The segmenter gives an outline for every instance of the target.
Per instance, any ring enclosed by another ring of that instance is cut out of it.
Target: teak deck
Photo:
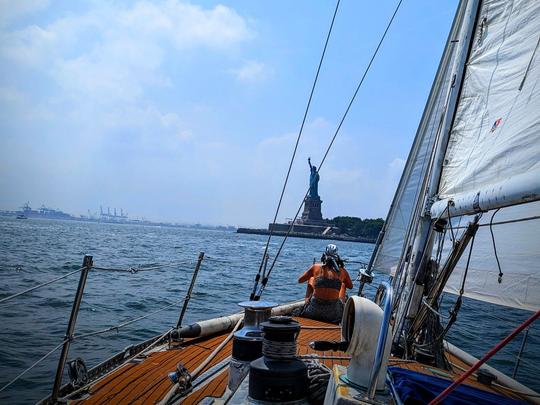
[[[186,342],[181,346],[173,346],[169,348],[166,344],[158,347],[136,362],[129,362],[92,384],[86,396],[82,399],[69,401],[74,404],[153,404],[163,398],[172,386],[167,374],[175,369],[180,362],[191,372],[227,337],[230,332],[223,333],[206,338],[193,339]],[[316,354],[322,357],[319,361],[332,368],[334,364],[347,365],[348,360],[323,357],[346,357],[344,352],[315,352],[307,345],[314,340],[340,340],[340,329],[334,325],[304,318],[296,318],[303,327],[298,338],[297,345],[299,355]],[[207,397],[220,397],[224,394],[228,380],[228,369],[224,368],[222,372],[203,385],[198,387],[183,400],[183,404],[195,404]],[[412,362],[405,362],[392,358],[389,364],[444,378],[454,379],[461,373],[458,369],[456,373]],[[233,341],[229,341],[205,369],[206,370],[216,365],[231,355]],[[466,384],[508,396],[505,390],[486,387],[470,377]],[[452,355],[450,362],[463,367],[468,367]]]

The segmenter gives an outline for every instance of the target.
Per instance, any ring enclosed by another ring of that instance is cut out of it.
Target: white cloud
[[[50,91],[48,107],[58,115],[57,107],[65,109],[61,112],[63,121],[71,119],[82,132],[89,128],[95,138],[106,136],[107,131],[125,128],[137,132],[137,139],[144,144],[151,144],[150,139],[158,134],[169,139],[162,144],[174,149],[172,144],[192,140],[193,130],[174,112],[168,111],[147,94],[154,90],[173,86],[166,64],[171,58],[181,63],[186,52],[227,53],[254,36],[247,20],[233,9],[220,5],[208,8],[177,0],[166,0],[157,3],[141,1],[127,7],[112,3],[94,3],[93,8],[81,14],[70,14],[43,25],[30,25],[14,30],[0,29],[0,65],[12,72],[23,66],[49,78],[56,87]],[[33,1],[22,4],[11,10],[11,15],[21,15],[45,6],[45,2]],[[8,106],[17,89],[13,88],[10,94],[4,93],[0,102]],[[35,110],[39,107],[35,105],[26,107]],[[26,98],[32,101],[33,95],[27,94]],[[9,7],[5,0],[1,8]]]
[[[236,79],[242,82],[247,82],[251,83],[256,82],[263,81],[270,77],[272,73],[271,69],[264,64],[260,62],[254,61],[247,61],[240,67],[236,69],[232,69],[230,72]]]
[[[145,35],[153,35],[171,40],[177,48],[181,48],[197,46],[207,46],[215,48],[227,48],[232,45],[250,38],[252,34],[245,19],[236,13],[233,9],[220,5],[210,9],[206,10],[199,6],[174,0],[170,0],[163,3],[157,4],[146,2],[140,2],[132,9],[119,15],[118,20],[123,27],[129,29],[136,28]]]
[[[24,15],[38,11],[43,9],[47,7],[50,1],[47,0],[0,0],[0,24],[11,21]]]
[[[143,52],[148,45],[163,47],[170,46],[177,50],[204,47],[221,50],[227,50],[253,37],[253,32],[248,26],[247,20],[230,8],[220,5],[209,9],[175,0],[171,0],[160,3],[139,2],[131,8],[112,7],[106,3],[100,4],[86,14],[64,17],[44,26],[33,25],[19,30],[2,34],[0,52],[5,56],[20,62],[34,62],[38,57],[40,62],[47,62],[56,57],[65,58],[63,53],[76,54],[78,50],[87,51],[92,44],[98,43],[97,49],[108,50],[105,45],[111,43],[115,46],[121,45],[125,47],[117,49],[117,57],[130,57],[134,49],[139,47],[138,52]],[[153,55],[148,55],[147,60]],[[83,52],[79,57],[87,53]]]
[[[396,157],[389,163],[388,168],[388,174],[389,180],[390,180],[396,184],[399,180],[405,166],[406,161],[402,158]]]

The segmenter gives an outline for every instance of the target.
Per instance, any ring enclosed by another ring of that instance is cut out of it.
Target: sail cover
[[[372,267],[373,271],[389,274],[397,266],[403,251],[406,247],[407,232],[415,209],[417,200],[423,193],[423,181],[426,177],[434,144],[440,124],[446,108],[447,99],[452,83],[453,72],[452,68],[459,53],[459,42],[455,41],[460,35],[464,21],[464,13],[467,1],[463,1],[458,8],[449,36],[420,124],[389,213],[385,223],[384,232],[379,247],[374,251],[375,256]]]
[[[508,198],[508,186],[518,193],[511,204],[540,198],[540,129],[540,0],[516,0],[512,1],[484,0],[480,11],[473,44],[467,64],[463,85],[447,149],[438,192],[440,200],[451,199],[455,201],[469,201],[471,206],[487,193],[492,193],[491,200]],[[510,205],[503,202],[499,206]]]
[[[489,224],[494,211],[483,214],[475,239],[464,290],[464,295],[474,299],[515,308],[533,311],[537,311],[540,307],[540,202],[530,203],[501,209],[493,218],[492,228],[495,247],[491,236]],[[459,292],[463,278],[469,250],[467,249],[464,253],[445,287],[445,291],[455,294]],[[464,217],[451,219],[455,227],[458,223],[465,225],[470,218]],[[495,248],[500,262],[503,275],[500,284],[498,280],[499,272],[495,255]],[[447,241],[446,246],[450,248],[451,244]]]

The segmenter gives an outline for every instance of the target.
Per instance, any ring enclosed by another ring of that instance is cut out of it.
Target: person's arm
[[[343,274],[343,283],[345,284],[346,288],[351,289],[353,288],[353,284],[349,274],[345,268],[344,267],[342,268]]]
[[[313,286],[314,282],[314,278],[312,277],[311,277],[308,282],[307,287],[306,285],[305,303],[307,303],[310,299],[314,291],[314,287]]]
[[[308,160],[308,164],[310,168],[311,171],[312,167],[311,161],[309,156]]]
[[[313,264],[304,274],[299,277],[298,282],[298,283],[302,283],[310,279],[313,275],[313,266],[314,268]]]
[[[346,287],[344,283],[342,281],[339,295],[339,299],[344,303],[346,302],[347,295],[346,294]]]

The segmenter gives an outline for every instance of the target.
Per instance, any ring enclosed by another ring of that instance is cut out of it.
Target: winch
[[[244,323],[243,328],[236,332],[233,339],[232,356],[230,364],[228,387],[231,391],[235,390],[249,371],[249,366],[252,361],[262,356],[263,334],[260,325],[271,317],[271,309],[278,305],[272,302],[264,301],[245,301],[237,304],[244,308]]]
[[[287,316],[275,316],[261,324],[264,335],[262,346],[263,357],[259,358],[251,363],[249,377],[249,396],[251,400],[285,404],[290,403],[302,403],[307,397],[308,377],[306,364],[296,357],[296,340],[301,328],[298,322]]]

